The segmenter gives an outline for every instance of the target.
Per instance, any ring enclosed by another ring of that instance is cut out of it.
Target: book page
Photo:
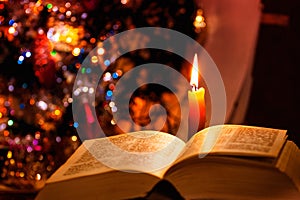
[[[176,160],[178,156],[182,151],[185,145],[183,141],[172,135],[165,133],[154,131],[139,131],[141,132],[136,132],[109,137],[84,141],[84,142],[76,151],[67,162],[52,175],[48,181],[49,182],[60,181],[77,177],[91,175],[99,173],[103,173],[114,170],[120,170],[132,173],[136,173],[141,172],[150,173],[156,176],[162,177],[163,173],[174,160]]]
[[[160,170],[170,165],[176,159],[183,149],[185,145],[183,141],[176,137],[175,136],[157,131],[140,131],[138,132],[128,133],[114,137],[110,137],[105,140],[100,139],[98,140],[92,140],[89,149],[92,154],[100,161],[106,165],[117,170],[130,171],[138,171],[150,173]]]
[[[112,171],[112,169],[106,166],[100,162],[86,149],[85,145],[82,144],[64,164],[57,170],[55,172],[47,181],[47,183],[61,181],[74,178],[79,177],[101,173]]]
[[[198,155],[200,157],[205,157],[208,153],[213,154],[229,155],[250,156],[277,157],[286,139],[286,131],[277,129],[266,128],[250,126],[234,125],[219,125],[204,129],[193,136],[187,144],[183,154],[180,159],[181,160],[186,158],[190,156]]]

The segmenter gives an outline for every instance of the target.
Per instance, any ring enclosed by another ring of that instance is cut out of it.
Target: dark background
[[[300,48],[300,1],[294,0],[262,0],[262,17],[266,14],[271,14],[276,18],[275,22],[262,21],[260,27],[258,37],[256,53],[254,62],[253,73],[254,80],[250,102],[246,118],[246,123],[252,125],[264,126],[285,129],[287,129],[290,138],[300,145],[300,125],[299,121],[300,107]],[[283,19],[288,19],[287,24],[279,23]]]

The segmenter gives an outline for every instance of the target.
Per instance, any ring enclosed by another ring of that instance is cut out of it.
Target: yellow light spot
[[[97,56],[92,56],[91,60],[93,64],[94,63],[97,63],[98,61],[98,60]]]
[[[71,137],[71,140],[74,142],[78,141],[77,140],[77,135],[76,137],[75,135]]]
[[[116,125],[116,123],[114,119],[112,119],[111,122],[112,125]]]
[[[11,159],[10,162],[11,165],[14,165],[15,164],[15,160],[13,159]]]
[[[0,111],[0,118],[4,117],[3,116],[3,115]]]
[[[22,179],[25,175],[25,173],[24,172],[20,172],[19,175]]]
[[[8,159],[12,158],[12,151],[8,151],[7,156]]]
[[[66,39],[66,43],[71,43],[72,42],[72,38],[71,37],[67,37]]]
[[[198,22],[200,22],[204,21],[204,17],[202,16],[197,16],[195,20]]]
[[[38,130],[35,134],[35,139],[40,139],[40,135],[41,136],[39,131]]]
[[[80,48],[77,47],[73,49],[72,54],[75,56],[79,56],[80,52]]]
[[[40,179],[41,181],[42,176],[41,178],[41,174],[38,173],[38,175],[37,173],[35,179],[39,181]]]
[[[37,7],[39,7],[41,5],[41,1],[39,0],[38,0],[35,5]]]
[[[198,11],[197,9],[197,17],[196,15],[195,19],[194,23],[193,23],[196,29],[199,29],[196,31],[200,31],[200,29],[206,27],[205,18],[203,16],[203,12],[200,8]]]
[[[57,117],[58,116],[61,114],[61,111],[57,109],[54,111],[54,113]]]
[[[73,99],[72,98],[68,98],[68,103],[72,103],[73,101]]]
[[[121,0],[122,5],[123,4],[125,4],[129,1],[127,0]]]
[[[71,11],[67,11],[66,14],[67,17],[70,17],[72,13]]]
[[[14,34],[16,30],[15,31],[15,27],[10,27],[8,30],[9,35],[10,34]]]

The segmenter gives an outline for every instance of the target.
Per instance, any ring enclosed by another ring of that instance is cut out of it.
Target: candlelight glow
[[[193,62],[193,65],[191,75],[190,85],[192,86],[193,91],[194,91],[198,89],[198,61],[197,54],[195,54]]]
[[[192,91],[188,91],[189,107],[190,111],[189,112],[189,134],[190,136],[202,129],[205,128],[206,118],[205,96],[205,89],[202,87],[198,88],[199,76],[199,70],[197,54],[195,54],[193,62],[193,66],[192,68],[190,84],[192,87]],[[195,123],[195,119],[199,119],[199,121]]]

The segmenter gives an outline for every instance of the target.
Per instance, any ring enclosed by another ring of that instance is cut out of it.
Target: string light
[[[31,51],[30,53],[29,51],[25,53],[25,55],[27,58],[31,57]]]
[[[89,88],[89,94],[93,94],[94,92],[94,88]]]
[[[110,61],[108,59],[104,61],[104,65],[109,66],[110,65]]]
[[[52,10],[53,12],[57,12],[58,11],[58,7],[56,6],[54,6]]]
[[[56,115],[57,116],[61,115],[61,111],[57,109],[54,111],[55,116]]]
[[[203,15],[203,11],[202,9],[198,9],[197,12],[197,14],[193,23],[194,27],[195,27],[195,31],[198,33],[201,32],[202,29],[206,27],[205,17],[204,19]]]
[[[61,137],[57,136],[56,138],[56,142],[59,143],[61,142]]]
[[[14,86],[13,85],[9,85],[8,88],[9,91],[12,92],[14,91]]]
[[[114,72],[112,76],[115,80],[116,79],[119,77],[118,74],[119,73]]]
[[[24,172],[20,172],[20,175],[19,175],[22,179],[25,175],[25,173]]]
[[[66,8],[70,8],[71,7],[71,3],[70,2],[66,2],[65,5]]]
[[[110,81],[112,77],[110,72],[107,72],[104,74],[103,81]]]
[[[77,141],[77,136],[72,136],[71,139],[74,143],[75,142]]]
[[[100,47],[100,49],[99,47],[97,51],[98,55],[103,55],[105,51],[104,48]]]
[[[42,110],[47,110],[48,106],[46,102],[42,101],[39,101],[37,104],[38,107]]]
[[[22,62],[23,62],[25,58],[23,58],[25,57],[21,55],[18,60]]]
[[[88,15],[86,14],[88,13],[82,13],[81,17],[82,19],[86,19]]]
[[[10,22],[8,24],[11,26],[16,22],[12,19],[8,21]]]
[[[71,11],[67,11],[66,14],[67,17],[69,17],[73,14],[72,13]]]
[[[7,124],[9,125],[7,126],[12,126],[14,124],[13,120],[8,120]]]
[[[114,119],[112,119],[111,122],[112,125],[116,125],[116,123]]]
[[[78,122],[74,122],[73,126],[75,127],[73,128],[78,128],[79,126]]]
[[[80,54],[80,48],[77,47],[73,49],[72,54],[75,56],[79,56]]]
[[[42,177],[41,174],[38,173],[38,175],[37,173],[35,179],[39,181],[39,179],[40,181]]]
[[[54,6],[50,3],[48,5],[47,3],[47,8],[50,9]]]
[[[11,26],[8,30],[8,33],[13,35],[16,31],[15,27]]]
[[[129,1],[127,0],[121,0],[122,5],[123,4],[125,4]]]
[[[96,56],[92,56],[91,59],[92,64],[93,63],[97,63],[98,61],[98,57]]]
[[[64,115],[73,101],[72,95],[94,95],[104,101],[103,106],[108,111],[117,112],[118,108],[114,103],[113,94],[116,86],[115,82],[124,74],[121,69],[108,68],[109,72],[104,74],[101,81],[105,88],[91,88],[90,80],[75,84],[78,88],[72,90],[77,71],[86,74],[92,74],[97,66],[88,67],[81,64],[83,56],[87,55],[91,49],[97,47],[96,53],[91,58],[91,63],[104,65],[108,67],[116,61],[117,55],[110,55],[110,50],[102,45],[103,41],[123,30],[134,28],[134,23],[128,25],[118,19],[111,21],[103,22],[104,29],[96,33],[90,31],[99,27],[88,27],[92,17],[80,8],[81,2],[48,2],[40,0],[30,1],[22,1],[22,5],[12,5],[10,1],[0,4],[1,11],[9,5],[8,15],[0,15],[0,25],[6,30],[0,33],[0,38],[6,40],[16,47],[18,54],[13,56],[18,64],[32,64],[39,67],[34,69],[35,75],[44,78],[44,82],[39,82],[43,87],[35,89],[31,81],[23,82],[7,80],[1,82],[8,83],[1,90],[5,91],[0,97],[0,130],[12,151],[8,152],[1,178],[5,179],[9,176],[21,178],[28,184],[32,183],[34,188],[34,181],[40,181],[56,168],[58,164],[56,155],[53,155],[53,146],[64,144],[63,148],[69,148],[64,152],[72,152],[79,143],[79,138],[73,134],[79,126],[78,122],[67,121],[68,134],[58,137],[57,124],[64,120]],[[48,93],[46,89],[51,70],[54,70],[54,84],[59,87],[61,94]],[[195,31],[206,26],[204,17],[197,12],[194,25]],[[120,0],[122,8],[131,9],[130,0]],[[22,124],[30,126],[30,133],[22,129]],[[112,118],[108,123],[116,126],[116,121]],[[41,15],[46,8],[47,17]],[[39,23],[40,18],[45,19],[45,23]],[[38,40],[41,36],[46,36],[45,40]],[[36,21],[41,27],[34,28]],[[41,62],[37,66],[36,61]],[[26,39],[23,41],[19,38]]]
[[[12,151],[8,151],[7,156],[8,159],[12,158]]]

